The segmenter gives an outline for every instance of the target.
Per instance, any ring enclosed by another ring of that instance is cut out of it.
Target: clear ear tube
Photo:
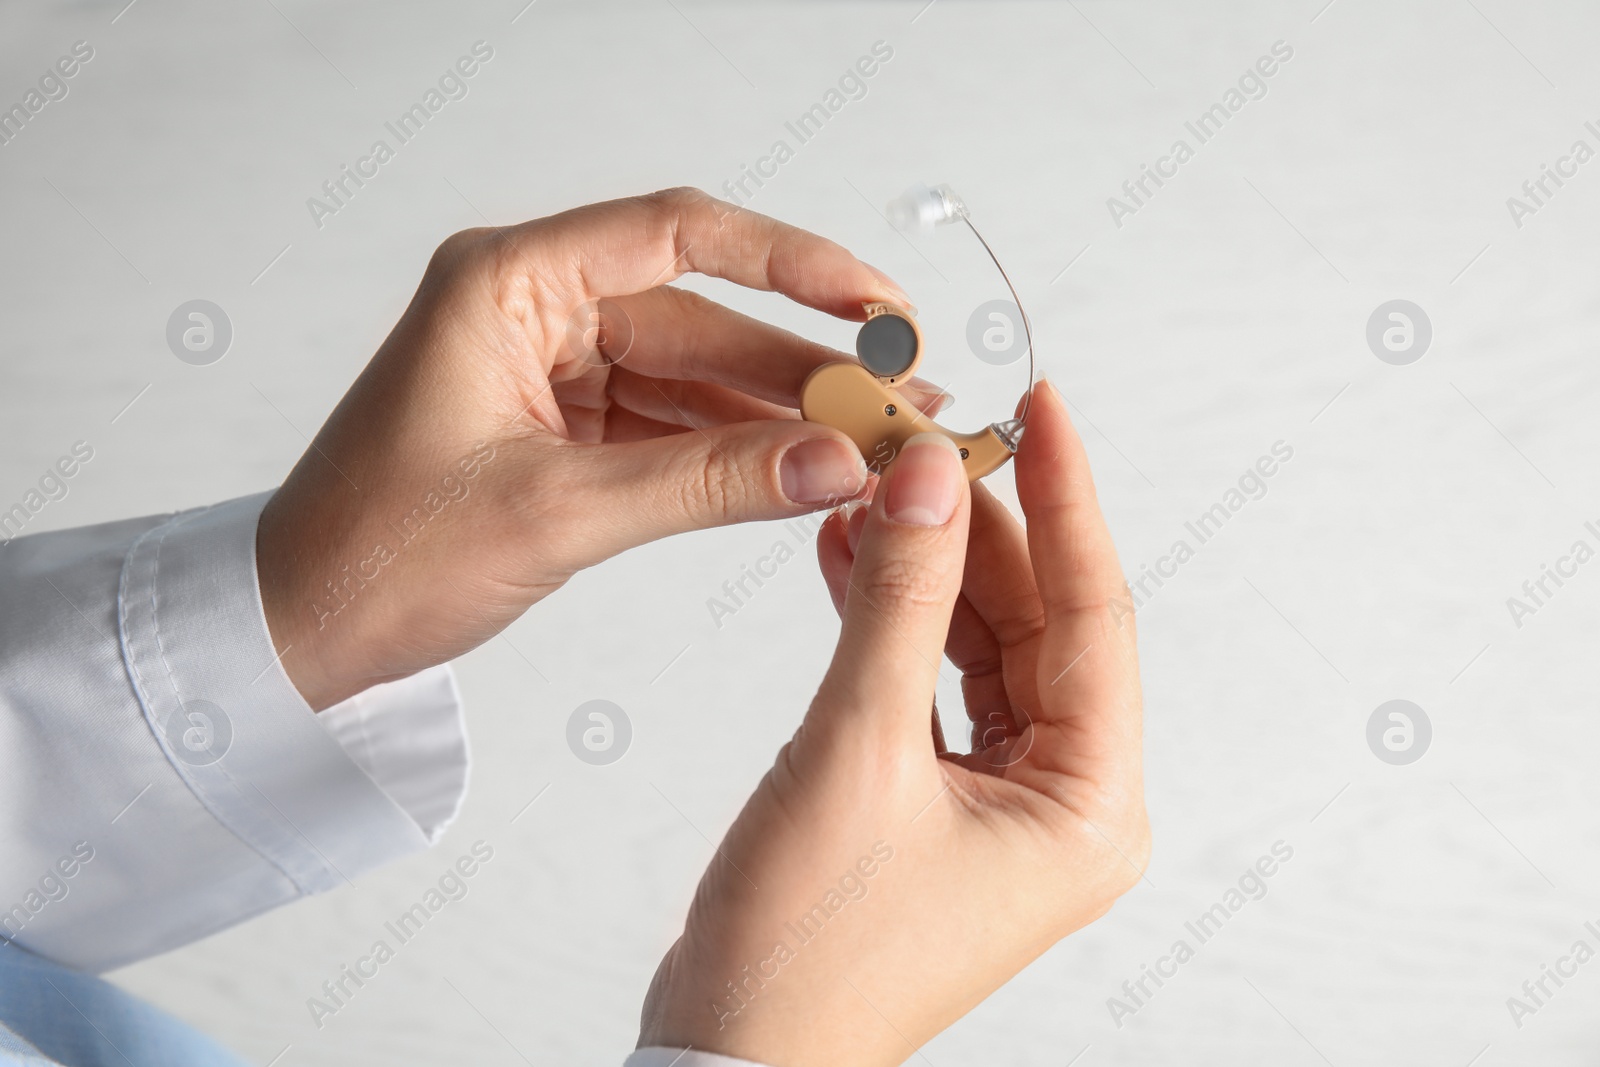
[[[1013,454],[1017,449],[1022,436],[1036,378],[1036,359],[1029,318],[1012,281],[990,246],[972,221],[966,205],[948,184],[930,186],[918,182],[890,201],[886,208],[886,217],[898,230],[931,233],[938,226],[960,221],[966,224],[1000,273],[1020,314],[1027,344],[1029,382],[1017,417],[993,423],[990,428]]]
[[[905,442],[918,433],[938,432],[955,444],[968,479],[980,479],[1005,464],[1017,451],[1024,431],[1036,370],[1031,326],[1014,286],[989,245],[972,223],[965,204],[949,186],[916,185],[890,203],[886,214],[894,226],[926,232],[959,220],[970,229],[1003,277],[1022,321],[1029,363],[1029,386],[1016,417],[998,421],[977,432],[954,432],[906,402],[894,388],[915,372],[923,354],[923,340],[914,309],[886,303],[865,304],[866,321],[857,334],[857,362],[830,362],[813,370],[801,387],[800,402],[801,417],[840,429],[855,443],[870,467],[879,468],[891,462]]]

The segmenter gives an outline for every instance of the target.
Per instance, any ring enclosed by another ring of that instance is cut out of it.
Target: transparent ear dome
[[[886,211],[887,218],[895,228],[902,231],[916,230],[929,233],[938,225],[949,223],[966,217],[966,206],[948,185],[931,187],[919,182],[888,203]]]

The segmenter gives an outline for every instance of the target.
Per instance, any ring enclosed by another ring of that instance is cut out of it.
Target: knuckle
[[[686,327],[693,327],[700,323],[705,313],[720,309],[721,305],[699,292],[674,286],[662,286],[669,292],[676,323]]]
[[[487,291],[505,314],[520,318],[524,314],[526,301],[517,297],[527,292],[528,286],[505,268],[501,246],[505,243],[490,228],[460,230],[441,242],[430,259],[421,288],[433,296],[459,295],[476,291]]]
[[[740,502],[750,493],[750,476],[738,463],[720,450],[714,450],[709,454],[684,461],[686,468],[676,480],[680,495],[678,503],[684,513],[714,522],[728,519],[736,513]]]
[[[679,186],[659,190],[640,198],[658,213],[663,221],[674,226],[679,219],[692,216],[712,202],[711,196],[696,186]]]
[[[473,262],[481,255],[484,248],[484,229],[466,229],[450,235],[441,242],[431,257],[428,269],[430,274],[447,274],[452,273]]]
[[[721,308],[716,302],[698,292],[671,286],[662,286],[665,296],[664,311],[684,350],[692,352],[702,350],[707,344],[706,332],[713,314]]]
[[[657,200],[667,207],[674,209],[689,209],[702,205],[711,199],[707,193],[697,187],[685,185],[667,188],[650,194],[650,198]]]
[[[892,557],[882,561],[869,573],[864,575],[857,584],[863,594],[870,602],[879,607],[896,606],[914,610],[942,607],[947,599],[945,578],[922,561],[906,557]]]
[[[551,268],[537,231],[531,231],[519,240],[491,227],[465,229],[448,236],[436,249],[425,272],[424,287],[434,294],[472,293],[486,296],[506,319],[541,329],[550,337],[557,328],[540,318],[541,309],[567,309],[578,300],[571,285],[563,281],[560,267]]]
[[[1004,647],[1019,644],[1047,631],[1048,617],[1035,592],[1030,589],[1025,591],[1016,591],[1001,597],[1005,610],[998,612],[994,625],[995,635]]]

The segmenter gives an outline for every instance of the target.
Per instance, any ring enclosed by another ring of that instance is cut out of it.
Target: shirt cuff
[[[430,844],[436,843],[458,814],[468,788],[470,757],[460,697],[453,674],[448,666],[438,666],[399,681],[376,685],[314,715],[317,721],[368,776],[415,821]]]
[[[439,799],[448,771],[435,775],[418,770],[425,746],[399,743],[392,729],[365,729],[379,720],[399,726],[407,715],[396,710],[400,694],[427,694],[433,705],[410,713],[434,736],[460,728],[453,683],[440,673],[395,683],[363,701],[358,696],[324,727],[296,690],[272,645],[257,584],[255,545],[259,516],[269,492],[181,514],[137,539],[124,562],[118,600],[120,640],[129,677],[150,728],[173,768],[213,817],[279,871],[303,894],[322,891],[396,857],[425,848],[453,813],[456,804]],[[465,786],[465,735],[453,749],[459,760],[459,786]],[[337,738],[365,747],[365,760],[352,758]],[[421,818],[374,780],[388,780]]]
[[[764,1067],[754,1062],[698,1050],[683,1050],[659,1047],[648,1047],[635,1050],[625,1061],[623,1067]]]

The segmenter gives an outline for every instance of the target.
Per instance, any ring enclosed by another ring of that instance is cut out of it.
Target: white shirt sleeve
[[[635,1050],[624,1063],[623,1067],[762,1067],[761,1064],[708,1052],[693,1050],[685,1051],[662,1047],[648,1047]]]
[[[435,840],[458,811],[468,780],[468,750],[457,691],[446,667],[369,690],[315,715],[284,673],[268,635],[256,578],[254,538],[266,493],[187,512],[14,539],[0,545],[0,895],[0,936],[67,966],[99,972],[175,948],[307,894],[329,889]]]

